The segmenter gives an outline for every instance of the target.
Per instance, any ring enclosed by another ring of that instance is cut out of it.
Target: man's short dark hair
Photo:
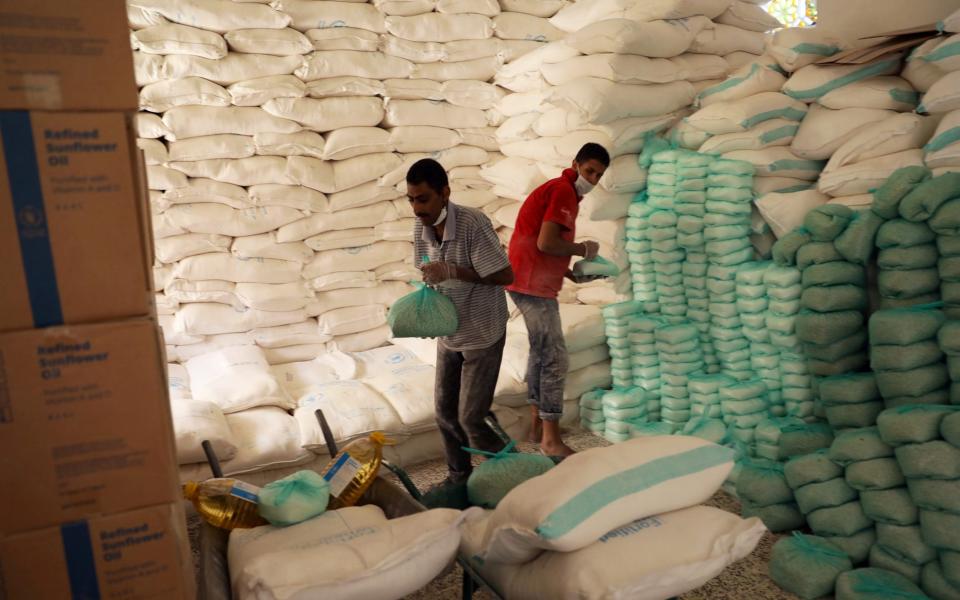
[[[438,193],[442,193],[443,189],[449,185],[448,177],[446,172],[440,163],[433,159],[427,158],[418,161],[411,166],[406,175],[406,181],[408,184],[417,185],[425,183],[431,188]]]
[[[609,166],[611,160],[608,151],[602,146],[595,143],[586,143],[578,152],[574,160],[578,163],[582,163],[591,160],[596,160],[605,166]]]

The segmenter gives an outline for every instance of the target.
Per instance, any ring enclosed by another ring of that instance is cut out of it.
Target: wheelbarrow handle
[[[404,469],[386,460],[382,460],[380,464],[393,473],[411,496],[418,501],[422,500],[422,494]]]
[[[327,421],[323,413],[322,409],[315,409],[315,415],[322,432],[328,452],[331,458],[335,456],[338,452],[338,446]]]
[[[223,472],[219,460],[209,440],[203,440],[201,444],[203,450],[205,454],[212,473],[215,478],[223,478]]]

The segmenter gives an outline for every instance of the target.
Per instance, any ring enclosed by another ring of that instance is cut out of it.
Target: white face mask
[[[437,219],[432,225],[432,226],[436,226],[440,224],[445,221],[447,214],[447,208],[448,207],[444,206],[441,211]]]
[[[586,180],[585,178],[578,174],[578,176],[575,182],[575,188],[579,196],[583,197],[588,194],[594,189],[595,185]]]

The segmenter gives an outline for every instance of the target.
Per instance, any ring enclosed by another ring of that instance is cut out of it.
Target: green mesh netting
[[[490,457],[474,469],[467,482],[467,494],[472,505],[493,509],[513,489],[528,480],[547,472],[554,466],[554,462],[548,457],[537,454],[516,453],[512,451],[515,443],[511,441],[504,449],[497,453],[491,453],[467,448],[463,450],[476,454]]]
[[[258,511],[262,517],[275,526],[287,526],[296,524],[326,512],[330,494],[330,485],[324,478],[314,471],[302,470],[276,481],[271,482],[261,488],[259,495]]]
[[[918,166],[903,167],[895,172],[874,193],[873,212],[886,219],[896,218],[899,214],[899,206],[903,198],[914,189],[917,185],[930,177],[931,173],[926,167]]]
[[[840,574],[852,569],[853,565],[848,555],[824,538],[794,533],[793,536],[783,538],[775,544],[772,550],[769,568],[770,577],[783,589],[805,599],[814,599],[832,594]]]
[[[898,525],[910,525],[916,523],[918,519],[918,510],[909,493],[907,488],[902,486],[883,490],[860,490],[860,501],[866,515],[872,520],[879,523],[888,523]]]
[[[819,242],[831,242],[843,232],[853,217],[854,211],[845,205],[837,204],[826,204],[817,207],[808,212],[804,220],[804,226],[810,233],[812,240]]]
[[[839,506],[858,499],[858,492],[849,486],[841,476],[825,482],[810,483],[794,490],[795,499],[799,508],[805,515],[821,508]]]
[[[441,337],[453,335],[457,331],[459,324],[456,309],[451,300],[439,292],[419,282],[411,282],[417,289],[395,301],[388,312],[387,321],[395,338],[411,337]]]
[[[860,503],[855,500],[839,506],[822,508],[814,511],[807,515],[807,521],[811,529],[819,535],[843,535],[848,536],[871,526],[872,522],[864,513]]]
[[[881,439],[879,431],[876,427],[865,427],[837,433],[835,438],[829,450],[829,458],[837,464],[844,465],[880,458],[893,457],[894,449]]]
[[[835,600],[930,600],[927,596],[911,581],[899,574],[876,568],[866,568],[847,572],[840,575],[837,580],[835,595]]]
[[[849,485],[859,491],[880,490],[891,489],[904,486],[906,480],[895,458],[891,457],[885,457],[852,463],[847,466],[845,472],[845,477]]]

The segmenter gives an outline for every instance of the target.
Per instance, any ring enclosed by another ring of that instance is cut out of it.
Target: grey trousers
[[[443,439],[448,467],[451,476],[457,479],[466,478],[472,470],[471,455],[461,448],[466,447],[492,452],[501,451],[506,444],[483,422],[487,416],[492,416],[491,407],[500,369],[505,340],[505,336],[488,348],[460,351],[446,349],[440,342],[437,346],[437,356],[435,394],[437,422]]]
[[[568,356],[562,330],[558,300],[532,296],[510,291],[510,296],[522,314],[526,325],[530,347],[527,372],[528,402],[538,407],[540,419],[548,421],[559,421],[562,415],[565,380],[569,364]]]

